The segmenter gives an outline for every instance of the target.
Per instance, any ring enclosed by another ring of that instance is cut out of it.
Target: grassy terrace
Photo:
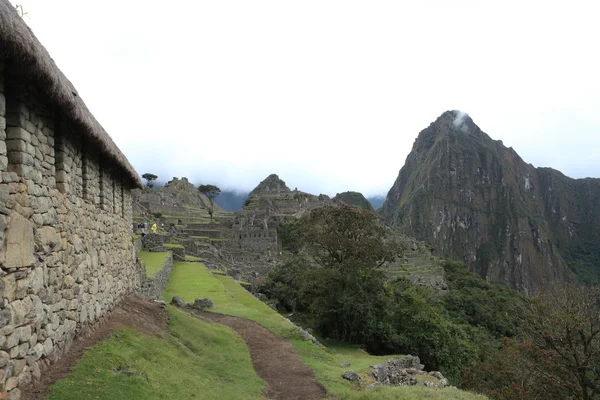
[[[210,400],[233,399],[260,399],[266,384],[255,374],[246,345],[234,332],[225,326],[203,322],[170,306],[169,330],[158,337],[146,335],[131,329],[119,330],[107,340],[89,349],[68,377],[53,385],[48,400],[77,400],[108,399],[115,400],[146,399],[206,399]],[[115,374],[113,370],[126,370],[138,375]]]
[[[360,374],[363,378],[362,387],[372,382],[369,365],[385,361],[392,356],[375,357],[356,347],[326,342],[328,349],[324,350],[302,339],[289,322],[266,305],[255,298],[230,277],[211,273],[203,264],[175,262],[170,279],[163,297],[166,302],[176,295],[183,297],[185,301],[192,302],[195,298],[210,297],[216,306],[210,311],[247,318],[261,324],[277,335],[291,341],[302,361],[314,370],[318,380],[326,386],[328,390],[344,399],[429,399],[484,400],[486,397],[452,389],[433,389],[421,387],[390,387],[358,392],[355,385],[342,379],[341,375],[345,370],[350,369]],[[340,365],[344,362],[351,362],[351,368],[344,368]]]
[[[203,322],[169,305],[170,318],[168,331],[150,336],[131,329],[120,329],[108,339],[90,348],[68,376],[54,385],[47,399],[55,400],[130,399],[262,399],[265,383],[255,374],[246,345],[235,333],[225,326]],[[363,375],[362,387],[368,384],[369,365],[384,361],[389,357],[374,357],[355,347],[327,342],[328,349],[324,350],[300,338],[288,321],[251,295],[228,276],[212,275],[202,263],[176,262],[163,298],[168,301],[176,294],[189,301],[202,297],[210,297],[215,305],[213,311],[247,318],[258,322],[279,336],[290,339],[302,361],[314,370],[318,380],[339,399],[356,400],[394,399],[415,400],[420,399],[485,400],[485,397],[453,389],[433,389],[421,387],[389,387],[357,392],[358,387],[340,377],[347,368]],[[351,368],[340,367],[342,362],[351,362]],[[120,370],[132,373],[128,375],[113,372]]]
[[[147,277],[152,278],[158,271],[162,269],[166,260],[169,256],[171,252],[150,252],[146,250],[142,250],[138,253],[138,257],[143,261],[146,266],[146,273]]]
[[[163,246],[167,248],[184,248],[184,246],[180,244],[176,243],[165,243]]]

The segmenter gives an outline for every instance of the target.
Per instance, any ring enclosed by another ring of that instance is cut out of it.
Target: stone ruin
[[[0,0],[0,175],[0,398],[20,399],[20,387],[39,377],[44,370],[64,352],[68,350],[75,337],[113,308],[123,295],[138,289],[143,271],[136,265],[131,225],[131,189],[140,186],[141,182],[135,171],[101,126],[89,112],[73,86],[56,66],[46,51],[7,0]]]

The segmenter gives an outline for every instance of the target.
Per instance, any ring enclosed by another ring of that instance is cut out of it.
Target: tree
[[[221,192],[220,188],[214,185],[199,185],[198,190],[205,195],[209,200],[210,206],[208,211],[210,216],[211,222],[212,222],[213,215],[214,209],[214,200]]]
[[[510,399],[558,399],[573,398],[589,400],[600,398],[600,311],[599,306],[600,292],[599,288],[568,285],[555,286],[541,291],[537,296],[525,299],[521,325],[522,332],[520,340],[505,340],[503,347],[500,351],[487,355],[483,361],[477,363],[466,372],[463,382],[466,388],[482,392],[493,398]]]
[[[585,400],[597,398],[600,393],[600,289],[596,287],[587,287],[571,285],[559,285],[543,291],[537,296],[527,300],[523,326],[525,337],[535,346],[547,354],[546,358],[554,361],[549,367],[542,362],[535,365],[536,372],[547,377],[566,389],[572,396]]]
[[[153,181],[157,179],[158,177],[159,176],[150,173],[146,173],[142,175],[142,178],[146,180],[147,181],[146,186],[152,188],[153,186]]]
[[[377,216],[371,212],[343,204],[338,206],[326,206],[312,210],[308,216],[304,218],[301,230],[302,240],[307,250],[314,258],[317,263],[325,268],[347,270],[354,268],[369,269],[381,267],[385,262],[392,261],[401,251],[401,247],[395,242],[386,240],[385,228],[379,225]]]
[[[402,250],[394,241],[387,241],[385,229],[379,223],[376,215],[368,211],[344,205],[319,207],[303,217],[299,226],[301,247],[314,263],[316,268],[307,269],[302,288],[302,298],[310,299],[308,308],[315,321],[316,327],[324,336],[353,343],[363,343],[371,334],[386,306],[387,294],[385,288],[386,275],[381,266],[387,261],[393,260]]]

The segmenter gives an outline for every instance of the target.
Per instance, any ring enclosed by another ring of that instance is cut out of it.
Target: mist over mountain
[[[382,206],[386,199],[385,195],[377,195],[373,196],[369,196],[365,198],[371,203],[371,204],[374,209],[377,210]]]
[[[215,203],[217,204],[225,210],[230,212],[237,211],[241,210],[244,204],[248,197],[249,192],[241,192],[230,190],[222,190],[220,194],[215,198]]]

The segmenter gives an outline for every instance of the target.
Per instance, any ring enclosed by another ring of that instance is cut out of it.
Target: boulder
[[[342,374],[342,378],[343,378],[352,382],[357,382],[361,381],[361,380],[360,376],[356,373],[352,371],[346,371]]]
[[[174,296],[171,301],[171,305],[172,304],[177,307],[181,308],[186,306],[186,302],[180,297],[178,296]]]
[[[195,299],[194,303],[190,305],[190,306],[194,308],[203,310],[207,308],[212,308],[214,305],[211,299],[209,298],[205,298],[201,299]]]

